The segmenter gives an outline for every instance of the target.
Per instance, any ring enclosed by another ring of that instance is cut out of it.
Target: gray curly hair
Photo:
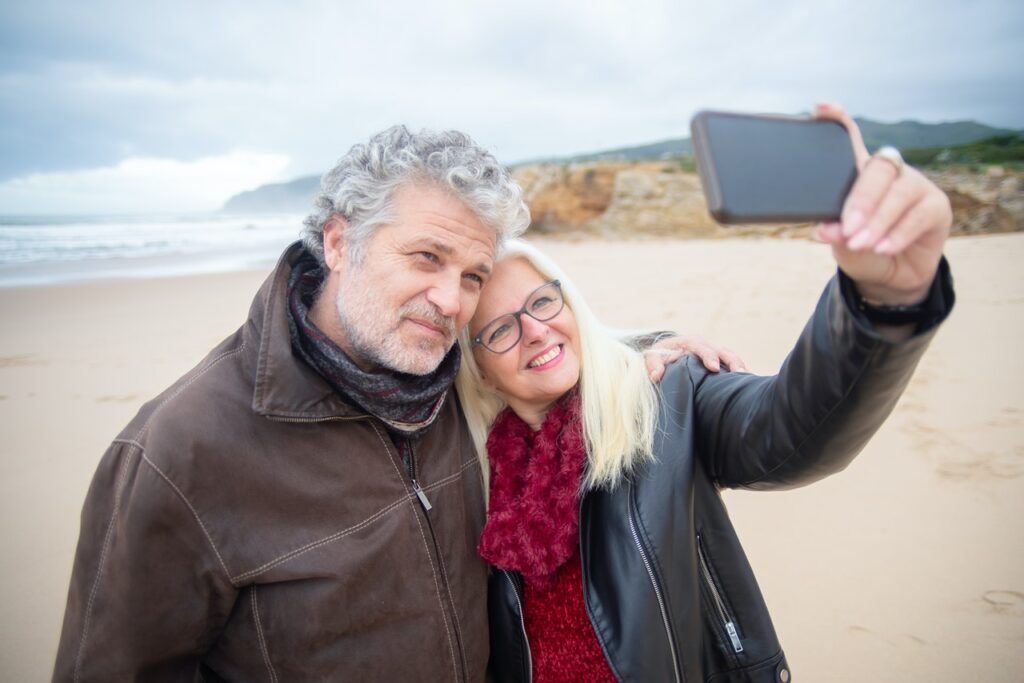
[[[347,221],[346,242],[352,263],[360,261],[367,240],[378,227],[392,221],[392,200],[396,191],[405,184],[418,182],[432,184],[450,191],[496,233],[498,244],[522,234],[530,223],[529,211],[523,200],[521,189],[491,153],[480,147],[468,136],[457,131],[411,133],[404,125],[396,125],[375,135],[365,144],[356,144],[321,179],[321,190],[315,198],[316,211],[305,218],[302,239],[305,246],[323,265],[323,228],[333,216],[341,216]]]

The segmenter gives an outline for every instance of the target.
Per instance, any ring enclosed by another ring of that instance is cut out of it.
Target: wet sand
[[[957,282],[958,307],[937,337],[891,419],[846,472],[811,487],[782,493],[726,492],[725,497],[766,597],[795,676],[802,681],[914,681],[959,680],[1016,681],[1024,679],[1024,392],[1024,360],[1019,351],[1024,332],[1024,235],[953,239],[947,250]],[[267,272],[257,272],[0,289],[0,539],[3,543],[0,591],[0,671],[4,680],[39,681],[50,677],[77,534],[80,508],[94,467],[109,441],[144,402],[185,371],[244,320],[252,296]],[[774,373],[802,326],[833,267],[824,247],[801,241],[766,240],[602,242],[576,245],[546,240],[539,243],[572,274],[602,318],[613,325],[694,331],[737,350],[756,373]]]

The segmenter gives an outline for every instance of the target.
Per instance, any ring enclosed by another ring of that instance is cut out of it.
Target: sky
[[[35,1],[0,3],[0,214],[197,212],[217,210],[235,192],[326,171],[352,145],[393,124],[464,130],[505,162],[593,151],[687,136],[690,117],[701,108],[793,113],[810,110],[817,101],[839,101],[856,115],[891,122],[907,119],[934,122],[970,119],[996,126],[1024,129],[1024,4],[1018,0],[841,0],[708,1],[674,0],[520,0],[516,2],[292,0],[180,0],[175,3]]]

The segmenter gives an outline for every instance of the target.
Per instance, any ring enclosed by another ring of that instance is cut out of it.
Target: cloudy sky
[[[468,2],[451,0],[385,2],[230,0],[168,3],[37,1],[0,3],[0,213],[214,211],[234,192],[325,170],[354,143],[393,123],[463,129],[507,162],[687,136],[689,116],[702,107],[785,112],[807,111],[819,100],[840,101],[856,114],[888,122],[911,118],[929,122],[971,119],[993,125],[1024,129],[1024,4],[1017,0],[813,0],[691,2],[686,0]]]

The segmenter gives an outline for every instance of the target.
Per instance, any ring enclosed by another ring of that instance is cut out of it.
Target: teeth
[[[554,347],[547,353],[535,359],[528,364],[528,367],[533,368],[539,366],[552,360],[558,356],[561,350],[561,346],[559,345]]]

